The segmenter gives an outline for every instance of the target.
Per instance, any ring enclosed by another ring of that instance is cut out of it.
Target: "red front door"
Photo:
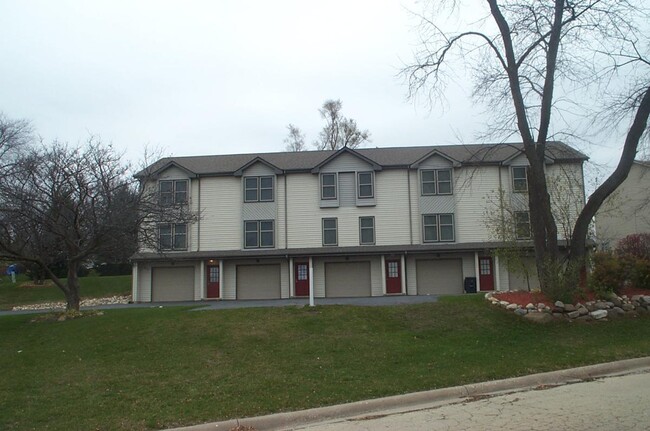
[[[480,291],[490,291],[494,290],[493,261],[491,257],[487,256],[488,257],[479,257],[479,271]]]
[[[297,262],[294,264],[295,276],[295,296],[309,296],[309,267],[308,263],[304,262]]]
[[[385,260],[386,270],[386,294],[398,294],[402,293],[401,279],[400,262],[399,260]]]
[[[207,265],[207,298],[220,298],[219,270],[219,265]]]

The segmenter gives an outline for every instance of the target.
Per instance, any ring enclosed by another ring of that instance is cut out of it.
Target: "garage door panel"
[[[190,301],[194,300],[194,267],[161,267],[157,268],[152,268],[152,302],[183,301]]]
[[[281,266],[277,263],[272,265],[238,265],[236,270],[237,272],[237,299],[277,299],[281,297],[281,283],[280,279],[281,271]]]
[[[437,260],[418,260],[416,264],[417,276],[417,289],[419,295],[444,294],[459,294],[463,293],[462,267],[462,259],[439,259]]]
[[[326,297],[367,297],[371,296],[371,267],[370,262],[332,262],[325,264],[325,291]]]

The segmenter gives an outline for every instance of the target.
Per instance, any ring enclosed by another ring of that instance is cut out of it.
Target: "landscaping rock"
[[[519,308],[515,310],[514,313],[520,316],[524,316],[524,315],[528,314],[528,310],[523,308]]]
[[[607,317],[608,313],[606,310],[601,309],[589,313],[589,314],[593,319],[598,320],[603,319],[603,318]]]
[[[577,311],[572,311],[568,313],[567,312],[567,317],[569,317],[571,319],[575,319],[581,316],[580,312],[576,310]]]
[[[505,301],[501,301],[500,300],[499,305],[505,308],[506,307],[509,305],[509,302]]]
[[[583,315],[575,319],[575,321],[585,322],[593,320],[592,319],[592,317],[588,315]]]
[[[641,301],[639,302],[642,302],[646,304],[650,305],[650,296],[645,295],[647,296],[641,296]]]
[[[632,304],[628,303],[623,303],[621,307],[624,311],[631,311],[635,309],[635,308]]]
[[[636,309],[637,313],[641,315],[645,315],[648,314],[648,310],[646,308],[642,307],[637,307]]]
[[[547,306],[543,303],[538,303],[537,306],[538,309],[545,309],[546,307]]]
[[[556,301],[554,304],[555,307],[558,308],[562,308],[562,310],[565,306],[565,304],[561,301]]]
[[[621,307],[623,305],[623,301],[621,299],[617,297],[613,297],[611,300],[614,306],[619,307]]]
[[[606,310],[609,308],[610,308],[607,303],[600,301],[598,301],[595,305],[595,309],[598,310]]]
[[[515,310],[519,309],[519,305],[518,304],[510,303],[512,304],[508,304],[506,307],[507,310]]]
[[[131,295],[125,296],[116,296],[101,298],[84,299],[80,301],[80,307],[91,307],[101,305],[126,304],[131,301]],[[11,311],[30,310],[62,310],[66,308],[66,303],[61,301],[62,302],[53,302],[36,304],[17,306],[13,307]]]
[[[529,310],[537,309],[536,308],[536,306],[534,304],[530,303],[528,303],[525,308]]]
[[[631,299],[633,301],[639,302],[641,299],[643,295],[633,295]]]
[[[568,313],[568,312],[572,312],[576,311],[576,306],[575,306],[572,304],[565,304],[564,307],[564,311]]]
[[[586,307],[582,306],[583,307],[579,307],[577,311],[578,311],[581,316],[583,316],[589,314],[589,310]]]

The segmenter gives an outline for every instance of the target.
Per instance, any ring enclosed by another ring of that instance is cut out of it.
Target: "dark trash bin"
[[[464,289],[466,293],[476,293],[477,291],[477,281],[476,277],[466,277],[464,280]]]

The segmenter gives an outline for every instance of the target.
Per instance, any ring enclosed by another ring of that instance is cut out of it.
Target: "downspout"
[[[409,235],[410,245],[413,245],[413,237],[412,214],[412,208],[411,195],[410,172],[410,168],[407,168],[406,172],[407,174],[407,184],[408,196],[409,218]]]
[[[284,180],[284,211],[285,211],[284,215],[284,219],[285,231],[284,230],[285,238],[285,249],[288,249],[288,205],[287,201],[288,201],[287,178],[286,171],[283,176]]]
[[[197,189],[198,187],[198,197],[197,201],[199,216],[197,222],[197,251],[200,251],[201,249],[200,243],[201,239],[201,219],[200,215],[201,211],[201,180],[199,176],[197,175],[198,184]]]

